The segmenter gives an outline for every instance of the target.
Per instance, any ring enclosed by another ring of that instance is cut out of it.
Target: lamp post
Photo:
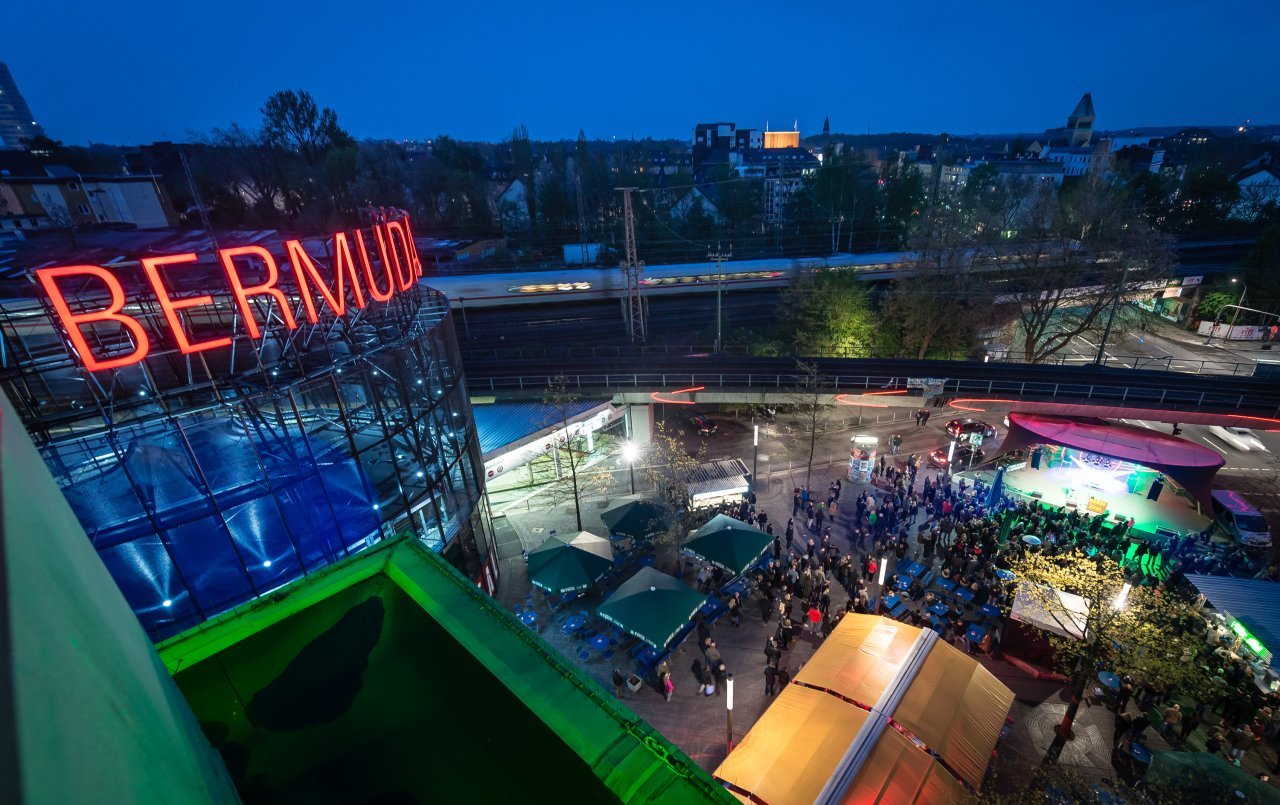
[[[756,487],[756,481],[758,473],[758,455],[759,433],[759,425],[755,423],[753,437],[753,467],[751,488],[753,492]]]
[[[884,585],[887,568],[888,557],[885,556],[880,558],[878,577],[878,584],[879,588],[876,601],[876,615],[881,614],[884,595]]]
[[[728,751],[732,752],[733,744],[733,724],[732,720],[733,704],[733,675],[730,671],[725,674],[726,696],[727,736],[727,743]]]
[[[1239,280],[1242,287],[1242,292],[1233,313],[1231,323],[1228,328],[1228,332],[1227,337],[1230,338],[1236,322],[1240,309],[1244,302],[1247,291],[1247,285],[1243,280]],[[1238,281],[1235,277],[1230,281],[1234,284]]]
[[[623,448],[623,456],[629,467],[630,479],[630,490],[632,495],[636,494],[634,470],[634,463],[638,455],[638,448],[631,442],[626,442]]]

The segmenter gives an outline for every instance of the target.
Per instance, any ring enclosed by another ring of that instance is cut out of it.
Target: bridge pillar
[[[626,422],[628,438],[633,443],[640,446],[646,445],[651,442],[653,417],[652,403],[646,404],[627,404],[626,409]]]

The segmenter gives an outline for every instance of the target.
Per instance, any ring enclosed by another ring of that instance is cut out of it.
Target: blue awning
[[[1280,583],[1262,580],[1192,574],[1185,577],[1207,599],[1214,609],[1226,612],[1241,622],[1250,633],[1273,655],[1280,655]]]

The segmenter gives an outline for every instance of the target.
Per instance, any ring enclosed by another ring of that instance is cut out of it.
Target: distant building
[[[718,225],[724,222],[724,217],[719,208],[711,198],[709,192],[695,186],[690,188],[671,205],[669,213],[672,219],[684,221],[694,208],[701,208],[702,212]]]
[[[19,90],[9,69],[4,62],[0,62],[0,148],[9,149],[25,149],[24,140],[44,134],[43,129],[37,124],[27,103]]]
[[[1107,141],[1103,140],[1098,145],[1065,147],[1048,145],[1042,152],[1042,158],[1052,161],[1062,163],[1064,176],[1069,177],[1083,176],[1109,169],[1111,162]]]
[[[58,165],[43,166],[38,172],[30,168],[15,176],[13,169],[1,167],[12,161],[0,161],[0,231],[79,228],[116,224],[130,225],[142,229],[158,229],[176,226],[177,217],[157,175],[82,175]]]
[[[786,148],[798,148],[800,144],[799,131],[773,131],[765,130],[763,137],[763,148],[768,150]]]
[[[1127,168],[1128,172],[1135,175],[1143,172],[1154,173],[1160,173],[1164,167],[1165,153],[1163,149],[1149,146],[1135,144],[1112,149],[1111,154],[1115,168]]]
[[[1230,213],[1230,217],[1239,220],[1253,220],[1270,208],[1280,206],[1280,169],[1268,158],[1238,174],[1233,180],[1239,190],[1239,196]]]
[[[514,179],[507,183],[494,198],[493,205],[496,216],[501,222],[504,229],[527,229],[531,223],[529,212],[527,188],[521,179]]]
[[[1165,148],[1173,150],[1180,150],[1184,151],[1191,148],[1207,145],[1219,139],[1215,133],[1205,128],[1189,128],[1181,130],[1173,135],[1163,138],[1162,142]]]
[[[769,223],[776,223],[792,197],[801,187],[805,177],[815,172],[820,163],[817,157],[805,148],[795,146],[747,150],[741,154],[741,160],[735,169],[739,176],[763,179],[765,185],[763,203],[764,219]]]
[[[725,122],[700,123],[695,126],[691,157],[693,166],[696,169],[707,164],[718,163],[736,164],[736,156],[747,150],[763,148],[764,144],[762,133],[756,129],[738,128],[735,123]]]
[[[1090,143],[1092,138],[1095,119],[1095,111],[1091,93],[1085,93],[1067,118],[1066,127],[1049,129],[1044,132],[1049,145],[1065,146],[1069,148],[1083,147]]]

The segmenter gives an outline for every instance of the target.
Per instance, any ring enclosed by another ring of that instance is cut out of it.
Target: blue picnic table
[[[925,567],[919,563],[912,561],[898,571],[900,573],[914,578],[920,573],[925,570]]]
[[[927,611],[940,617],[947,617],[950,613],[950,608],[945,604],[941,602],[937,602],[929,607]]]
[[[953,593],[957,599],[958,599],[963,603],[967,604],[972,602],[974,595],[972,591],[964,587],[957,587]]]
[[[997,569],[995,572],[997,577],[1005,581],[1010,581],[1016,578],[1016,575],[1011,570],[1003,569]]]
[[[578,615],[571,615],[564,623],[562,629],[566,634],[577,630],[585,625],[585,617]]]
[[[976,624],[972,624],[968,629],[966,633],[967,638],[974,643],[980,643],[982,639],[986,636],[987,632],[985,628]]]
[[[524,625],[532,627],[536,626],[537,620],[536,612],[532,610],[526,610],[519,613],[517,617]]]
[[[597,634],[591,638],[588,642],[591,647],[601,652],[609,646],[609,639],[607,635],[601,634]]]
[[[992,604],[988,603],[983,605],[980,609],[981,613],[990,618],[998,618],[1000,615],[1000,608]]]

